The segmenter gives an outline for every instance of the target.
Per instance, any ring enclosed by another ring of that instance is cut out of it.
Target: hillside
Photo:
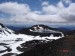
[[[55,40],[52,42],[47,43],[39,45],[38,45],[33,49],[20,55],[17,56],[75,56],[75,35],[71,35],[71,36],[66,37],[56,40]]]

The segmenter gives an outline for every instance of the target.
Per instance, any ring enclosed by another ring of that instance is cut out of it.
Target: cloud
[[[26,4],[19,4],[16,2],[12,3],[14,2],[7,2],[5,3],[1,3],[0,6],[0,11],[6,13],[13,14],[17,15],[15,14],[25,14],[29,12],[30,10],[29,6]]]
[[[58,2],[56,7],[61,8],[59,9],[64,9],[65,8],[63,3],[64,2],[60,1]]]
[[[50,15],[50,17],[48,16],[50,20],[53,22],[75,22],[75,12],[74,14],[75,10],[75,6],[74,8],[75,4],[75,3],[69,3],[71,4],[67,7],[65,7],[63,2],[61,1],[60,1],[55,5],[57,6],[53,5],[43,6],[42,11],[46,13],[48,15]],[[56,21],[55,19],[56,17]],[[65,1],[66,0],[64,0],[64,1]],[[51,18],[52,19],[50,19],[50,18]]]
[[[46,13],[47,14],[56,14],[58,12],[56,7],[52,5],[48,5],[50,6],[43,6],[42,11]]]
[[[63,10],[61,11],[60,9],[59,14],[61,17],[69,22],[75,22],[75,12],[74,14],[75,10],[75,7],[74,9],[75,3],[71,3],[69,6],[69,7],[61,9]]]
[[[49,2],[47,1],[45,2],[44,3],[43,1],[42,6],[48,6],[49,4]]]
[[[55,22],[53,23],[58,22],[75,22],[75,12],[74,14],[75,10],[75,3],[73,3],[69,0],[67,0],[67,2],[64,0],[59,1],[56,5],[55,5],[47,3],[49,2],[47,1],[48,2],[44,2],[40,5],[42,6],[40,11],[35,10],[37,11],[32,11],[32,10],[28,4],[22,4],[15,2],[9,2],[1,3],[0,6],[0,12],[8,14],[9,14],[11,15],[6,18],[4,16],[2,19],[0,16],[0,22],[6,23],[10,22],[8,23],[23,23],[21,24],[27,23],[34,22],[32,23],[37,22]],[[64,6],[66,5],[62,2],[65,1],[67,5],[68,2],[69,4],[69,6],[67,7]]]
[[[9,23],[14,23],[18,22],[27,21],[29,19],[26,19],[26,16],[31,10],[27,4],[20,4],[16,2],[4,2],[6,3],[1,3],[0,6],[0,12],[4,13],[9,14],[8,19],[4,17],[2,18],[0,18],[0,22],[3,22],[8,23],[9,20]],[[29,16],[28,15],[28,17],[29,17]]]
[[[71,4],[72,2],[72,0],[62,0],[63,3],[67,4]]]

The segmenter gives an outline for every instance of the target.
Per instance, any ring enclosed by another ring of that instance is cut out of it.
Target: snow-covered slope
[[[46,41],[46,42],[51,40],[54,39],[52,40],[56,40],[63,37],[58,36],[60,37],[54,37],[53,35],[46,37],[34,36],[22,34],[14,34],[14,31],[11,30],[2,24],[0,24],[0,56],[10,54],[10,53],[14,55],[15,56],[17,55],[15,54],[20,54],[24,52],[18,50],[17,47],[24,48],[28,48],[20,45],[27,42],[27,41],[38,40]],[[43,28],[38,26],[41,30],[38,31],[42,32],[40,31],[43,30]],[[36,30],[36,29],[35,28],[35,30]],[[53,32],[53,31],[52,30],[52,32]]]
[[[15,32],[9,29],[4,25],[0,23],[0,38],[2,35],[6,35],[7,36],[14,33]]]
[[[28,29],[33,32],[37,32],[44,33],[59,33],[61,32],[50,29],[50,27],[43,25],[34,25],[34,27],[33,25],[31,29]]]
[[[34,27],[33,25],[31,29],[28,29],[33,32],[39,32],[43,33],[41,32],[45,33],[49,32],[53,33],[57,31],[52,30],[48,29],[50,28],[44,25],[34,25]]]

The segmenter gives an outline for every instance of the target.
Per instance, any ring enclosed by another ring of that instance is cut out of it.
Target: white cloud
[[[0,6],[0,11],[6,13],[13,14],[17,15],[15,14],[25,14],[29,12],[30,10],[29,6],[26,4],[18,4],[17,2],[11,3],[13,2],[7,2],[5,3],[1,3]]]
[[[64,2],[60,1],[57,3],[57,7],[61,9],[64,9],[65,8],[63,3]]]
[[[42,6],[48,6],[49,4],[49,2],[47,1],[45,2],[44,3],[43,1]]]
[[[43,2],[42,5],[42,10],[40,11],[31,11],[31,9],[28,4],[20,4],[15,2],[11,2],[1,3],[0,6],[0,12],[11,14],[11,15],[8,20],[5,18],[0,18],[0,22],[3,22],[8,23],[9,20],[9,23],[23,23],[36,22],[75,22],[75,12],[74,14],[75,10],[75,3],[68,2],[71,4],[67,7],[65,7],[62,1],[59,1],[56,5],[52,5],[47,2]]]
[[[72,0],[62,0],[62,2],[68,4],[72,3]]]
[[[47,14],[56,14],[58,12],[56,7],[52,5],[47,5],[49,6],[43,6],[42,11],[46,13]]]
[[[75,22],[75,12],[74,14],[75,10],[75,6],[74,8],[75,4],[75,3],[69,3],[71,4],[67,7],[65,7],[63,2],[61,1],[60,1],[55,5],[57,6],[53,5],[43,6],[43,10],[42,8],[43,12],[45,12],[45,13],[50,15],[50,18],[48,15],[48,19],[49,18],[51,22]],[[55,17],[55,16],[56,16],[57,17]],[[51,18],[53,19],[50,19]],[[56,18],[56,21],[55,19]]]

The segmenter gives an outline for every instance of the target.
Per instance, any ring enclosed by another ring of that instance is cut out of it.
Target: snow
[[[35,30],[29,29],[31,32],[35,32],[46,33],[61,33],[61,32],[53,30],[51,30],[47,28],[44,29],[43,27],[38,25],[37,27],[35,26],[33,27],[34,29]]]
[[[0,46],[0,51],[8,49],[6,47],[2,46]]]
[[[4,54],[9,53],[7,51],[3,53],[0,53],[0,56],[2,56]]]
[[[1,26],[0,24],[0,28],[3,28]]]
[[[22,34],[19,34],[17,35],[12,32],[15,32],[7,28],[2,28],[0,25],[0,30],[2,30],[2,31],[0,35],[0,43],[4,43],[9,45],[7,45],[1,46],[0,44],[0,51],[8,49],[7,48],[3,46],[6,46],[8,47],[12,50],[10,52],[6,51],[2,53],[0,53],[0,56],[1,56],[8,53],[14,53],[21,54],[23,52],[18,51],[17,48],[19,46],[23,43],[28,42],[26,41],[37,40],[42,40],[49,41],[47,40],[52,39],[56,40],[63,37],[58,36],[60,37],[55,37],[52,35],[48,37],[46,37],[34,36]],[[42,30],[44,28],[37,26]],[[36,28],[35,26],[35,30],[38,30]],[[8,31],[11,33],[10,35],[8,32]],[[61,34],[63,35],[62,32]],[[6,32],[6,30],[7,30],[7,31]],[[31,31],[32,31],[32,30],[31,29]],[[20,39],[21,39],[21,40],[20,41]],[[19,41],[16,41],[17,40]]]
[[[22,34],[16,35],[17,34],[12,34],[8,36],[6,36],[6,35],[1,37],[0,39],[0,43],[3,43],[10,44],[6,46],[8,47],[13,50],[7,53],[16,53],[18,54],[23,53],[19,51],[16,49],[19,45],[20,47],[20,44],[27,42],[25,41],[36,40],[44,40],[49,41],[46,39],[55,39],[55,40],[60,38],[62,37],[52,37],[54,36],[46,37],[34,36],[30,36]],[[18,39],[17,38],[21,38],[23,40],[21,41],[14,41]],[[6,48],[2,47],[0,48],[3,50]],[[4,52],[6,53],[8,52]],[[2,55],[2,54],[1,53],[1,55]]]

